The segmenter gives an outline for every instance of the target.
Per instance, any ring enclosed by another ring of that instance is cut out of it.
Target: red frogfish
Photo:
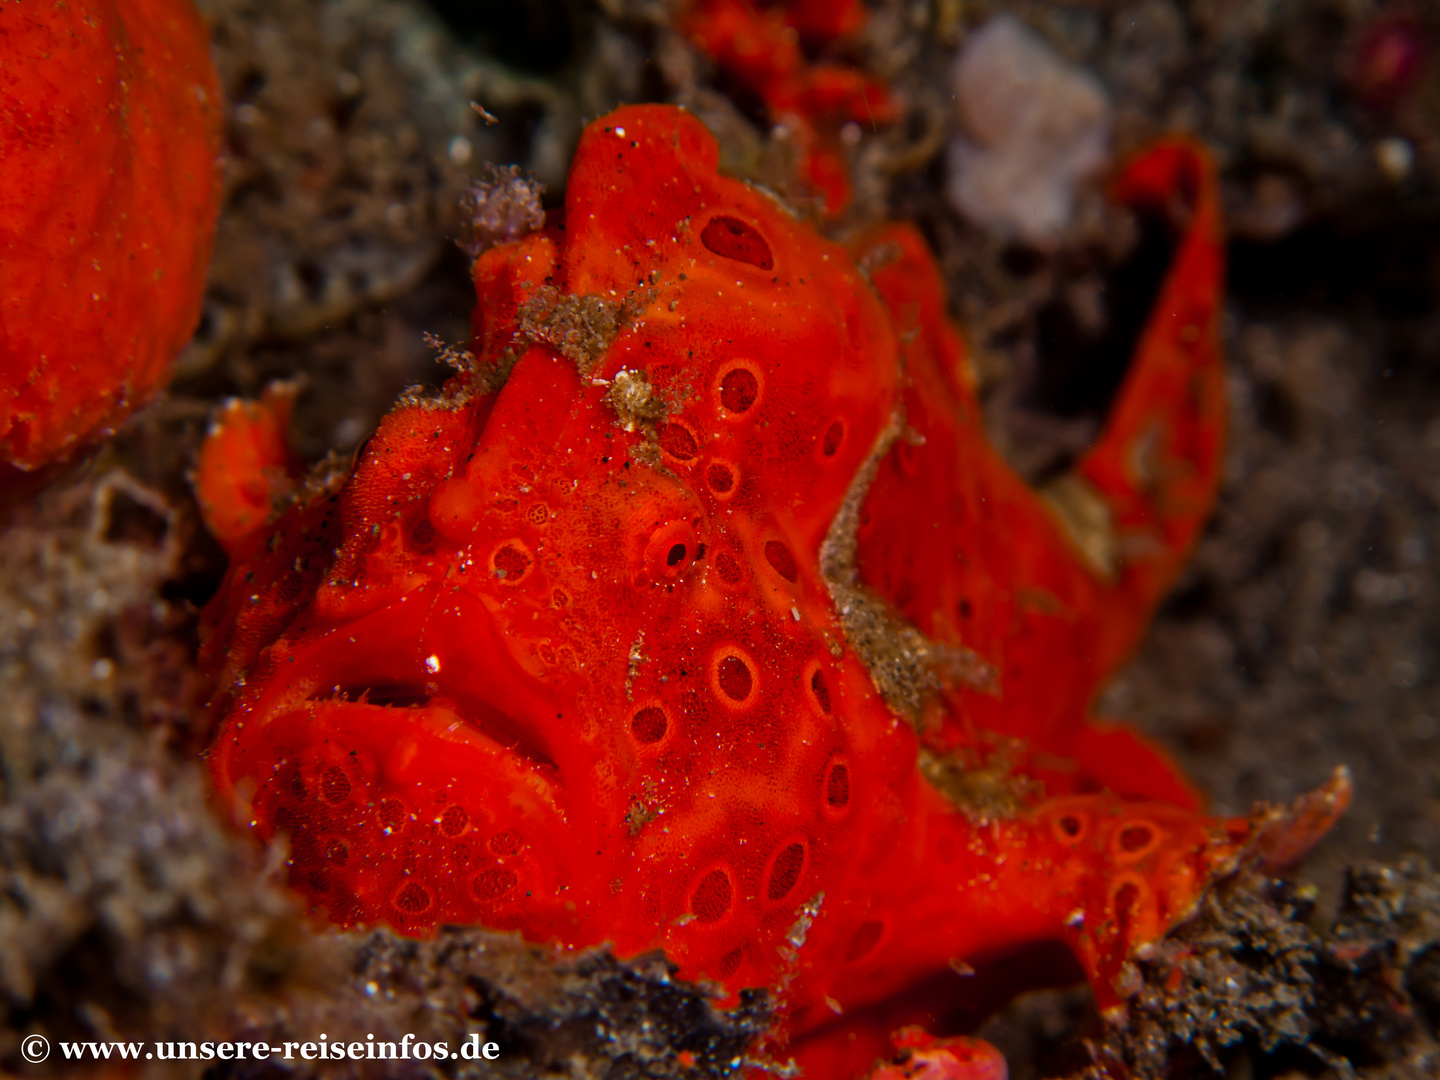
[[[255,508],[280,485],[276,409],[230,407],[203,451],[198,492],[233,561],[207,612],[202,662],[214,684],[211,763],[217,794],[259,838],[289,837],[291,884],[317,912],[340,924],[383,923],[415,935],[447,922],[517,929],[529,940],[666,952],[684,977],[771,991],[778,1037],[816,1077],[858,1075],[890,1051],[889,1032],[944,1012],[925,987],[1039,941],[1068,944],[1106,1010],[1122,1009],[1126,958],[1184,916],[1210,881],[1246,858],[1292,860],[1324,829],[1346,798],[1341,778],[1296,817],[1214,820],[1166,757],[1127,728],[1089,715],[1096,690],[1129,654],[1204,520],[1215,494],[1225,412],[1216,325],[1221,271],[1216,183],[1203,152],[1187,142],[1158,145],[1125,170],[1116,191],[1132,204],[1188,199],[1189,221],[1107,428],[1073,472],[1037,494],[987,444],[962,339],[947,319],[941,278],[918,232],[897,224],[833,244],[762,191],[719,174],[716,141],[695,117],[673,107],[625,107],[589,125],[575,155],[562,215],[477,259],[473,356],[439,394],[406,395],[345,469],[311,477],[270,520]],[[896,1045],[935,1075],[979,1080],[1004,1074],[994,1050],[967,1040],[935,1041],[909,1028]]]

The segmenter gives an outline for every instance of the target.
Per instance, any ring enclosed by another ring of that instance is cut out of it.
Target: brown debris
[[[645,371],[625,369],[616,373],[605,396],[605,400],[615,412],[620,426],[627,432],[633,432],[638,429],[651,433],[656,426],[664,421],[667,412],[665,404],[659,395],[655,393]]]
[[[989,692],[995,687],[995,672],[983,659],[971,651],[934,642],[892,609],[889,603],[857,582],[856,539],[861,507],[881,461],[905,429],[903,419],[897,411],[856,474],[819,551],[820,570],[846,638],[866,666],[874,684],[887,706],[919,728],[926,705],[943,687],[962,683]]]
[[[628,321],[627,305],[595,295],[565,296],[553,284],[540,287],[519,309],[519,334],[526,340],[548,344],[574,363],[582,376],[588,376]]]
[[[926,781],[978,825],[1013,817],[1022,807],[1031,803],[1040,790],[1038,783],[1014,772],[1008,748],[1002,746],[981,761],[967,760],[952,754],[941,754],[923,745],[918,756],[918,766]]]
[[[447,342],[427,330],[422,336],[426,345],[436,353],[436,358],[458,373],[467,374],[474,372],[477,366],[477,358],[467,347]]]
[[[820,570],[847,640],[867,668],[877,691],[890,709],[919,726],[923,705],[941,686],[933,661],[933,645],[917,628],[900,618],[884,600],[857,583],[856,538],[862,506],[879,465],[903,430],[903,420],[898,411],[881,433],[868,457],[858,470],[819,551]]]

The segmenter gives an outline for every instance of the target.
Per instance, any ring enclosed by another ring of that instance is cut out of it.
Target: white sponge
[[[1107,161],[1112,107],[1097,77],[1062,57],[1039,36],[1011,15],[998,15],[970,36],[954,62],[951,75],[961,129],[949,146],[948,198],[961,214],[979,226],[1044,248],[1056,238],[1071,221],[1076,183],[1101,168]]]

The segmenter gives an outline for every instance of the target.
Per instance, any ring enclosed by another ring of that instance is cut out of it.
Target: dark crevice
[[[503,60],[507,65],[540,75],[555,74],[574,57],[581,31],[578,5],[564,0],[526,0],[522,4],[500,0],[429,0],[429,4],[461,40],[473,42],[486,52]]]
[[[1176,235],[1161,216],[1141,214],[1139,241],[1127,261],[1108,274],[1100,295],[1103,316],[1094,327],[1083,326],[1073,304],[1058,296],[1039,310],[1036,317],[1036,376],[1025,403],[1040,410],[1065,417],[1106,414],[1135,355],[1137,343],[1153,308],[1176,250]]]

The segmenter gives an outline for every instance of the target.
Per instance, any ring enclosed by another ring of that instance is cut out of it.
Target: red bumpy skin
[[[1105,430],[1073,472],[1049,483],[1040,500],[989,446],[960,339],[944,317],[944,295],[921,239],[912,229],[892,227],[858,245],[857,256],[876,263],[871,280],[896,317],[908,378],[902,401],[909,430],[880,466],[859,531],[860,576],[936,642],[978,654],[992,678],[959,682],[947,692],[931,745],[946,752],[984,750],[999,736],[1018,737],[1030,773],[1043,776],[1050,792],[1106,789],[1198,809],[1198,796],[1162,756],[1120,726],[1086,721],[1091,701],[1104,682],[1135,649],[1156,605],[1178,573],[1215,500],[1225,425],[1224,379],[1217,324],[1223,272],[1217,185],[1205,154],[1195,143],[1173,142],[1155,146],[1120,175],[1115,194],[1134,206],[1162,206],[1171,199],[1188,203],[1188,223]]]
[[[1164,758],[1121,731],[1087,725],[1094,687],[1128,651],[1213,496],[1221,420],[1215,326],[1219,271],[1213,176],[1195,147],[1164,147],[1125,174],[1125,197],[1189,194],[1191,223],[1112,423],[1067,496],[1107,507],[1118,563],[1023,487],[984,442],[958,337],[946,321],[938,273],[914,232],[894,228],[857,246],[871,274],[756,190],[717,174],[717,144],[692,116],[670,107],[628,107],[590,125],[575,155],[562,226],[488,252],[475,264],[477,373],[455,379],[440,398],[403,401],[383,422],[348,475],[311,485],[273,525],[227,538],[234,565],[207,614],[203,662],[216,680],[213,772],[219,795],[260,838],[289,835],[293,887],[336,922],[383,922],[417,935],[445,922],[519,928],[530,939],[667,951],[687,977],[772,989],[782,1006],[780,1026],[818,1076],[847,1075],[890,1053],[889,1029],[927,1014],[905,990],[1032,942],[1068,942],[1107,1008],[1121,1001],[1114,981],[1131,949],[1162,934],[1236,854],[1249,826],[1206,819]],[[859,514],[858,574],[944,646],[978,653],[972,672],[903,719],[884,704],[831,596],[862,597],[830,569],[868,469],[880,463]],[[941,1076],[995,1075],[994,1058],[964,1043],[921,1047],[902,1061]],[[965,784],[932,786],[917,760],[948,776],[989,775],[989,803],[967,801]],[[1273,828],[1268,851],[1294,853],[1324,825],[1322,805],[1301,837]],[[901,408],[925,440],[891,442]],[[498,392],[481,375],[510,369]]]
[[[221,99],[204,26],[189,0],[81,0],[70,3],[7,3],[0,12],[0,487],[12,470],[33,470],[77,451],[119,423],[163,386],[169,364],[197,324],[220,199]]]

